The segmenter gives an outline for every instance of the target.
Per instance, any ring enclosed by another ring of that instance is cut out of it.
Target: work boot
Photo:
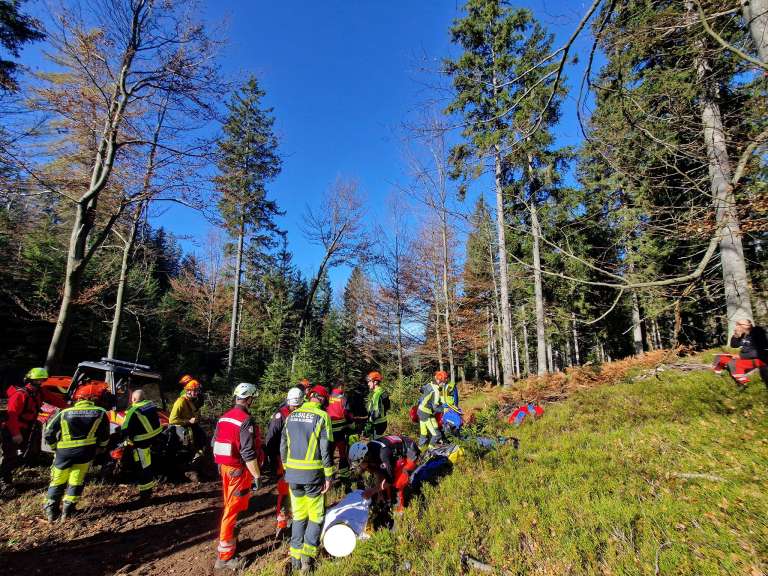
[[[217,559],[214,566],[214,570],[228,570],[232,571],[237,572],[245,568],[246,561],[244,557],[236,556],[228,560]]]
[[[47,502],[44,506],[44,511],[46,518],[49,522],[55,522],[59,518],[60,514],[59,506],[57,502]]]
[[[61,516],[61,520],[65,521],[74,517],[77,512],[76,503],[72,502],[64,502]]]
[[[301,567],[300,572],[302,575],[311,574],[314,570],[314,559],[308,557],[302,556],[301,561]]]
[[[295,558],[291,558],[291,567],[292,573],[296,574],[300,572],[301,570],[302,564],[300,559]]]
[[[11,499],[17,497],[17,490],[11,482],[4,480],[0,480],[0,498],[5,499]]]

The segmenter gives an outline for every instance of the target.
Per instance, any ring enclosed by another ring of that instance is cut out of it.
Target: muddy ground
[[[221,509],[220,484],[214,481],[159,486],[151,503],[141,508],[135,507],[136,488],[124,485],[88,485],[80,504],[81,512],[74,520],[49,524],[42,515],[42,497],[47,484],[47,470],[41,467],[21,469],[17,474],[20,490],[19,498],[0,503],[0,573],[21,576],[29,574],[81,574],[91,576],[121,575],[146,576],[185,576],[212,575]],[[238,551],[247,558],[252,570],[257,574],[259,565],[284,558],[287,553],[287,545],[275,535],[274,509],[276,500],[274,486],[266,486],[252,499],[248,512],[241,515]]]

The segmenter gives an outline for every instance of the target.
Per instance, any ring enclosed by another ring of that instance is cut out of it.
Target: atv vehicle
[[[42,382],[41,389],[44,401],[38,420],[42,428],[54,412],[69,405],[77,389],[86,384],[102,386],[105,392],[102,406],[109,410],[110,426],[111,433],[116,433],[121,425],[126,411],[130,404],[131,391],[140,388],[144,390],[147,398],[155,403],[160,412],[161,423],[167,427],[168,416],[165,411],[167,403],[161,385],[161,374],[152,371],[149,366],[103,357],[99,362],[81,362],[72,377],[60,376],[52,376]],[[41,449],[45,452],[51,452],[50,447],[41,439]]]

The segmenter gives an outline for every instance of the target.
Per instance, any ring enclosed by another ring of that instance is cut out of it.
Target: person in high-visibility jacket
[[[289,487],[284,478],[285,472],[280,455],[280,446],[284,425],[289,415],[304,402],[304,390],[298,387],[292,387],[287,394],[286,401],[270,419],[265,439],[265,452],[269,463],[277,476],[277,495],[276,514],[277,528],[278,532],[287,528],[289,516],[285,506],[285,499],[289,494]]]
[[[442,403],[452,407],[458,407],[459,403],[458,388],[454,380],[450,379],[448,373],[444,371],[438,371],[436,374],[436,380],[439,386],[441,386],[443,395],[442,398]],[[440,374],[440,380],[437,379],[437,374]]]
[[[44,511],[49,521],[54,521],[61,515],[62,519],[68,519],[76,513],[76,505],[84,489],[86,477],[94,458],[99,450],[107,446],[109,439],[109,422],[106,410],[95,403],[101,399],[106,388],[101,384],[87,384],[78,388],[73,397],[75,404],[58,412],[51,418],[44,431],[44,439],[56,451],[51,472],[51,479],[44,506]],[[63,509],[59,509],[63,497]]]
[[[213,443],[214,460],[218,464],[222,481],[224,506],[220,529],[217,557],[214,568],[218,570],[224,569],[238,571],[244,567],[246,559],[236,556],[237,542],[235,532],[238,513],[247,510],[253,487],[259,488],[261,474],[259,461],[263,459],[260,433],[250,414],[250,407],[256,392],[256,386],[250,383],[239,383],[234,390],[235,405],[221,416],[217,423]]]
[[[348,492],[351,488],[351,483],[348,453],[349,448],[348,441],[352,416],[347,406],[347,398],[341,383],[331,390],[327,411],[330,418],[333,434],[332,455],[338,454],[338,478]]]
[[[322,386],[315,386],[309,390],[306,402],[287,417],[281,442],[281,457],[285,470],[285,480],[288,482],[293,516],[292,531],[289,552],[293,569],[306,573],[311,572],[317,555],[325,512],[324,494],[330,489],[333,470],[333,462],[330,446],[333,440],[331,421],[325,409],[329,398],[327,389]]]
[[[447,374],[443,371],[438,371],[435,375],[435,382],[429,382],[422,387],[422,395],[418,404],[417,412],[419,421],[420,430],[419,447],[422,449],[434,447],[442,438],[435,415],[442,410],[443,389],[440,383],[447,380]]]
[[[390,401],[385,389],[381,386],[382,376],[378,371],[372,371],[367,376],[367,381],[369,389],[369,393],[367,405],[368,421],[365,428],[364,433],[375,438],[384,434],[387,427],[387,415],[390,408]]]
[[[146,399],[143,389],[137,389],[132,392],[131,399],[132,405],[126,412],[121,428],[122,437],[132,444],[134,459],[140,466],[139,495],[139,501],[144,502],[150,499],[156,483],[153,470],[151,450],[152,446],[157,440],[163,429],[161,425],[157,409],[153,403]]]

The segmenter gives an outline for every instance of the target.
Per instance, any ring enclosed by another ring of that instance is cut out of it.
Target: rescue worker
[[[377,371],[372,371],[367,376],[367,381],[370,392],[367,405],[368,421],[364,430],[365,434],[374,438],[383,435],[387,427],[387,415],[390,408],[390,401],[388,395],[381,385],[382,375]]]
[[[739,385],[745,385],[749,382],[748,373],[757,368],[764,383],[768,386],[768,338],[764,329],[760,326],[754,326],[751,320],[744,319],[736,322],[735,328],[729,344],[733,348],[740,348],[740,354],[736,356],[728,354],[716,355],[713,367],[715,373],[719,374],[726,368]]]
[[[31,368],[25,376],[21,387],[13,386],[8,388],[7,418],[0,429],[0,498],[12,498],[17,494],[13,484],[13,472],[18,464],[18,452],[23,450],[28,445],[31,433],[35,425],[43,401],[40,387],[43,381],[49,377],[46,368]]]
[[[249,383],[240,383],[234,388],[235,405],[222,415],[217,422],[213,444],[214,461],[218,464],[222,481],[224,510],[220,526],[219,541],[214,569],[226,569],[238,571],[244,567],[245,559],[236,555],[237,542],[235,532],[237,517],[239,513],[247,510],[252,491],[260,486],[261,473],[259,464],[261,449],[260,433],[250,414],[250,407],[256,392],[256,386]]]
[[[140,467],[139,486],[139,502],[147,502],[151,497],[153,489],[156,485],[152,463],[151,448],[163,430],[156,407],[151,401],[147,400],[142,389],[132,391],[131,400],[131,406],[126,412],[121,428],[122,437],[132,444],[134,459]]]
[[[298,387],[293,387],[288,391],[285,404],[280,407],[270,420],[265,440],[265,453],[277,477],[277,502],[276,509],[277,531],[287,529],[289,517],[284,504],[285,497],[289,495],[289,489],[284,477],[285,472],[280,455],[280,445],[285,421],[290,414],[304,402],[304,391]]]
[[[285,480],[289,485],[289,489],[293,519],[290,546],[290,555],[292,568],[306,574],[312,571],[318,549],[325,511],[324,495],[330,489],[333,470],[333,464],[330,446],[333,436],[330,419],[325,409],[329,399],[328,391],[322,386],[315,386],[308,392],[306,401],[287,418],[281,441],[280,453],[285,470]]]
[[[420,431],[419,445],[420,449],[433,448],[442,438],[442,434],[439,429],[435,414],[442,410],[442,400],[443,394],[440,382],[447,381],[447,374],[443,371],[439,371],[435,373],[435,382],[429,382],[423,386],[421,391],[422,395],[418,404],[417,413],[419,421]]]
[[[332,456],[338,455],[338,479],[348,492],[351,487],[348,453],[349,448],[348,441],[352,417],[347,406],[347,399],[343,388],[343,384],[339,384],[331,390],[327,412],[330,418],[333,433]]]
[[[169,418],[169,427],[175,432],[180,444],[187,446],[192,446],[195,452],[200,452],[206,447],[207,441],[205,433],[198,423],[199,417],[199,410],[198,403],[202,393],[202,386],[199,381],[185,374],[180,381],[184,386],[181,394],[173,404]]]
[[[51,480],[47,493],[44,509],[47,519],[52,522],[61,515],[62,520],[71,518],[76,511],[76,505],[84,489],[86,477],[94,458],[100,450],[106,448],[109,440],[109,422],[106,410],[96,404],[103,396],[105,389],[102,384],[86,384],[78,388],[73,395],[74,405],[58,412],[51,418],[44,431],[44,439],[56,451],[51,472]],[[59,510],[62,498],[64,502],[63,510]]]
[[[454,380],[450,380],[448,372],[442,371],[438,371],[435,375],[436,383],[442,388],[442,403],[446,405],[458,407],[458,389]]]
[[[388,435],[377,439],[365,442],[358,442],[352,445],[349,455],[352,468],[364,472],[368,472],[374,476],[375,480],[374,485],[363,493],[364,497],[370,499],[374,498],[383,499],[391,503],[395,500],[393,488],[397,495],[397,503],[396,512],[402,512],[405,505],[405,492],[410,480],[410,473],[416,469],[419,452],[417,445],[413,440],[401,435]]]

